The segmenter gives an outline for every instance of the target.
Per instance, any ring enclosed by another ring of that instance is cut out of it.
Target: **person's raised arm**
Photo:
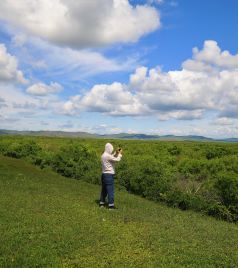
[[[116,152],[115,154],[110,156],[110,161],[117,162],[121,160],[122,156],[122,149],[119,148]]]

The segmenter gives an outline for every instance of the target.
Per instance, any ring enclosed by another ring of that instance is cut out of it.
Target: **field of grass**
[[[116,200],[119,210],[113,211],[98,208],[96,201],[99,194],[100,186],[80,181],[62,177],[50,170],[42,170],[22,160],[0,156],[0,267],[237,267],[238,259],[238,225],[218,220],[190,211],[182,211],[129,194],[123,191],[116,191]]]
[[[123,158],[117,166],[116,183],[121,189],[157,202],[162,202],[171,207],[175,207],[185,210],[192,210],[231,222],[238,222],[238,143],[206,142],[185,142],[126,140],[111,140],[114,148],[123,147]],[[38,166],[42,169],[50,169],[63,176],[99,185],[101,169],[100,157],[107,141],[102,139],[95,139],[44,137],[18,136],[7,136],[0,136],[0,155],[21,159]]]

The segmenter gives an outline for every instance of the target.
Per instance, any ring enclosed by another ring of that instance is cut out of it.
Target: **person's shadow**
[[[100,200],[96,199],[95,199],[94,201],[98,206],[100,202]]]

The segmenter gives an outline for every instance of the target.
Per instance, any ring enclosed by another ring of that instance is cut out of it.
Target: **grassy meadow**
[[[43,169],[33,165],[24,160],[0,156],[0,267],[237,267],[238,259],[238,228],[237,224],[221,221],[189,210],[183,211],[130,194],[122,189],[116,191],[116,200],[120,209],[116,211],[110,211],[98,208],[96,201],[101,187],[80,180],[76,180],[63,177],[47,168]]]

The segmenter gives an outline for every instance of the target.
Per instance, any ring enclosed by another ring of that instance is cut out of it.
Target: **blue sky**
[[[98,0],[88,2],[67,0],[37,1],[22,1],[6,0],[0,4],[0,129],[85,131],[93,133],[118,133],[123,132],[136,133],[188,135],[202,135],[212,137],[238,137],[238,38],[236,33],[238,2],[234,0],[225,1],[153,0]]]

